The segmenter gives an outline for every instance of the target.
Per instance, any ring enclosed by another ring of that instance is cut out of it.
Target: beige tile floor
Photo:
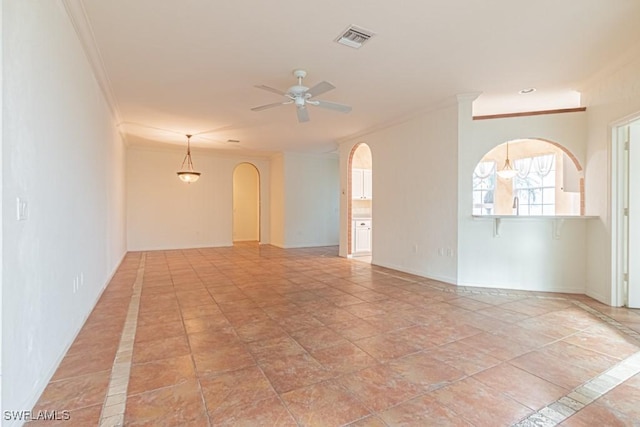
[[[335,247],[289,250],[246,244],[232,247],[128,254],[49,384],[34,410],[70,410],[70,421],[34,423],[30,425],[109,426],[341,426],[449,425],[474,426],[545,425],[590,426],[640,425],[640,312],[608,307],[583,296],[462,288],[339,257]]]

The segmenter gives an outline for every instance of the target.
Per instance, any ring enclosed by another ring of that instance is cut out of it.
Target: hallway
[[[585,296],[462,288],[339,257],[335,247],[285,250],[266,245],[240,244],[233,247],[133,253],[128,254],[47,387],[34,411],[69,411],[70,421],[37,421],[27,425],[111,425],[144,426],[298,425],[315,426],[472,425],[476,426],[543,425],[636,425],[640,416],[640,311],[607,307]]]

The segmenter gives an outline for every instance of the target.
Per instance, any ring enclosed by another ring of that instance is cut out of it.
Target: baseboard
[[[538,287],[532,287],[528,286],[515,288],[513,287],[507,287],[503,285],[479,283],[469,282],[459,282],[458,285],[462,287],[486,288],[495,289],[499,289],[519,291],[542,292],[560,293],[577,294],[585,294],[585,290],[583,288],[565,287],[560,286],[542,289]]]
[[[33,391],[32,395],[27,400],[25,407],[33,409],[37,403],[56,371],[80,332],[84,326],[87,320],[119,268],[127,254],[126,250],[121,256],[119,261],[112,270],[104,284],[102,286],[90,308],[83,316],[78,328],[73,335],[73,337],[66,345],[63,351],[56,359],[56,361],[52,368],[44,375],[45,381],[41,382],[39,387]],[[19,425],[19,421],[15,421],[9,425]]]
[[[439,281],[448,284],[457,285],[457,280],[455,277],[436,275],[413,269],[401,267],[393,264],[387,263],[380,263],[374,258],[371,265],[375,265],[395,270],[406,273],[415,275],[426,279]]]
[[[199,245],[177,246],[155,246],[133,247],[128,247],[127,250],[129,252],[141,252],[164,251],[180,250],[197,249],[215,248],[228,247],[232,247],[234,242],[229,242],[222,244],[205,244]]]
[[[610,297],[608,297],[599,293],[588,290],[584,294],[604,304],[611,306],[611,301]]]

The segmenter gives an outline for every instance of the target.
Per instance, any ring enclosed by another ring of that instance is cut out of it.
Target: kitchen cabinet
[[[365,200],[372,200],[372,169],[358,169],[354,168],[352,171],[352,199]]]
[[[352,251],[354,254],[363,253],[370,253],[372,249],[372,223],[371,219],[357,219],[353,221],[353,233],[352,231],[353,239],[352,245],[353,249]]]

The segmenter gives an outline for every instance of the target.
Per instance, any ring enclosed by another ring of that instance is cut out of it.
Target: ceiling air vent
[[[368,40],[376,34],[371,31],[352,25],[347,28],[335,41],[338,43],[354,48],[359,48]]]

